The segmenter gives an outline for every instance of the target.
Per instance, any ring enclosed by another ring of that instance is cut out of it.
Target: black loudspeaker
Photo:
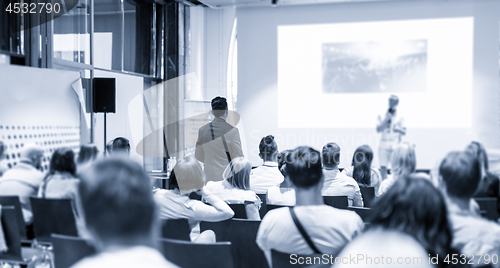
[[[116,82],[115,78],[94,78],[93,85],[93,113],[115,113],[116,99]]]

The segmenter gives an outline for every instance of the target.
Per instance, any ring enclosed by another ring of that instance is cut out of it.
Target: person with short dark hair
[[[340,162],[340,148],[335,142],[329,142],[323,147],[322,152],[323,173],[325,177],[322,190],[322,196],[347,196],[349,206],[354,206],[363,207],[363,201],[358,183],[352,178],[340,172],[338,166]]]
[[[286,150],[281,152],[278,158],[278,168],[283,176],[284,178],[283,182],[278,185],[272,187],[268,189],[266,196],[267,200],[267,204],[279,205],[288,206],[295,206],[296,200],[295,194],[295,190],[286,170],[286,157],[292,150]]]
[[[375,193],[378,197],[379,189],[382,180],[380,173],[378,169],[372,167],[373,153],[372,149],[367,145],[360,145],[355,151],[353,155],[351,166],[343,169],[342,173],[346,174],[348,176],[353,178],[357,182],[360,187],[374,187]]]
[[[87,228],[92,237],[92,242],[97,251],[96,255],[86,257],[75,264],[72,268],[127,267],[142,267],[146,268],[177,267],[166,260],[156,248],[156,240],[159,236],[159,222],[155,203],[150,185],[150,179],[138,164],[127,159],[117,158],[109,158],[98,161],[82,174],[79,190]]]
[[[227,123],[226,119],[228,115],[228,107],[226,99],[222,97],[215,97],[211,103],[214,118],[210,123],[203,126],[199,129],[195,152],[195,158],[204,163],[204,170],[207,182],[210,181],[223,181],[223,173],[231,160],[239,157],[243,157],[240,136],[238,129]]]
[[[481,167],[477,158],[473,155],[467,152],[450,152],[441,162],[439,169],[439,180],[440,186],[444,193],[447,201],[450,222],[452,227],[453,237],[452,246],[458,249],[464,254],[468,255],[483,254],[488,254],[491,256],[500,252],[500,226],[496,223],[481,217],[470,209],[471,200],[478,186],[481,179]],[[480,262],[474,262],[475,265],[485,265],[488,263]],[[498,262],[494,267],[500,267],[500,262]]]
[[[131,148],[130,143],[128,139],[123,137],[118,137],[113,140],[113,148],[111,153],[114,155],[124,155],[129,156],[130,154],[130,150]]]
[[[259,194],[267,194],[268,189],[279,184],[284,180],[283,176],[279,170],[277,160],[279,153],[277,144],[273,135],[268,135],[262,138],[259,144],[259,157],[263,160],[263,164],[257,168],[253,169],[250,175],[250,189]]]
[[[272,267],[271,249],[285,253],[296,254],[308,254],[319,253],[337,255],[345,245],[363,230],[364,224],[359,216],[354,212],[335,208],[324,204],[321,192],[324,180],[320,153],[312,148],[304,146],[296,149],[287,155],[286,164],[288,175],[295,187],[296,197],[296,206],[291,208],[286,207],[270,210],[261,222],[257,235],[256,243],[265,254],[268,262]],[[302,226],[305,231],[304,235],[298,230],[298,225]],[[311,239],[311,245],[307,241],[305,235]],[[296,220],[292,219],[295,214]]]

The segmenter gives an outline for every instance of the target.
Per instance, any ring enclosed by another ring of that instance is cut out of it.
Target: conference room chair
[[[347,209],[355,212],[360,216],[363,221],[363,222],[368,223],[371,221],[372,214],[372,210],[371,208],[363,207],[359,207],[349,206]]]
[[[82,259],[88,256],[95,254],[96,252],[95,248],[87,243],[87,241],[79,237],[69,236],[64,235],[52,234],[51,239],[53,247],[54,259],[54,264],[55,268],[68,268]]]
[[[494,221],[497,221],[499,217],[498,208],[497,202],[498,202],[497,198],[493,197],[477,197],[473,199],[479,204],[481,215],[484,217]]]
[[[309,268],[316,267],[331,267],[331,261],[330,264],[325,264],[322,258],[322,254],[300,255],[302,254],[293,255],[286,253],[280,252],[275,250],[271,250],[272,264],[273,268],[298,268],[311,267]],[[306,264],[306,260],[310,259],[313,264]],[[302,257],[303,259],[298,260]]]
[[[264,254],[261,249],[257,246],[256,241],[257,232],[259,228],[261,221],[250,220],[233,218],[229,233],[229,238],[232,245],[232,251],[235,267],[248,268],[257,267],[266,268],[268,265]]]
[[[78,236],[75,219],[72,208],[72,199],[51,199],[30,197],[30,199],[33,215],[33,223],[35,238],[40,242],[51,242],[51,234],[59,234],[71,236]]]
[[[195,192],[191,192],[189,195],[189,198],[192,199],[193,199],[201,201],[202,200],[202,196]]]
[[[360,186],[360,191],[363,199],[364,207],[372,207],[374,202],[375,202],[375,188],[373,187],[366,187]]]
[[[229,234],[230,229],[232,224],[232,218],[227,220],[216,222],[208,222],[204,221],[200,222],[200,232],[202,232],[206,230],[213,230],[216,235],[216,239],[218,242],[223,241],[230,241]]]
[[[176,239],[179,240],[190,241],[190,235],[191,229],[189,223],[187,219],[169,219],[167,220],[163,220],[162,223],[162,228],[161,230],[162,238]]]
[[[262,201],[261,206],[259,212],[261,220],[265,215],[267,212],[267,206],[266,208],[267,199],[266,194],[257,194],[257,195],[261,200]]]
[[[212,244],[205,244],[162,238],[160,241],[160,245],[162,252],[166,259],[179,266],[185,268],[197,268],[201,267],[210,268],[229,268],[238,267],[233,264],[233,259],[231,251],[231,242],[219,242]]]
[[[278,205],[270,204],[266,204],[266,208],[267,212],[271,211],[271,210],[284,207],[288,207],[289,206]]]
[[[229,205],[234,212],[235,213],[233,217],[234,218],[247,219],[247,215],[246,211],[245,204],[229,204]]]
[[[348,197],[346,196],[323,196],[324,203],[327,205],[337,208],[343,209],[347,209],[348,205]]]
[[[22,212],[22,208],[20,203],[19,196],[0,196],[0,205],[3,206],[12,206],[14,209],[17,221],[21,240],[25,240],[29,239],[27,237],[26,226]]]

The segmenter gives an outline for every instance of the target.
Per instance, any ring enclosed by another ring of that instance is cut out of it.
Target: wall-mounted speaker
[[[93,113],[115,113],[116,101],[116,78],[94,78],[93,85]]]

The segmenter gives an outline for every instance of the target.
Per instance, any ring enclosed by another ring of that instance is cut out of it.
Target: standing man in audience
[[[26,144],[21,151],[21,155],[18,164],[4,173],[4,174],[0,180],[0,195],[15,195],[19,196],[20,201],[25,222],[29,226],[32,222],[32,213],[30,201],[30,197],[36,197],[44,176],[40,170],[44,151],[42,147],[34,144]]]
[[[269,188],[276,186],[282,182],[283,182],[284,178],[278,167],[277,161],[279,153],[277,144],[272,135],[268,135],[262,138],[259,145],[259,155],[263,161],[262,165],[252,170],[250,177],[250,190],[251,190],[258,194],[266,194]]]
[[[323,182],[323,173],[321,165],[321,157],[319,152],[309,147],[299,147],[287,155],[286,167],[290,179],[295,186],[296,200],[296,206],[291,208],[285,207],[269,211],[261,222],[256,239],[257,244],[265,254],[268,262],[271,266],[271,250],[292,254],[308,254],[319,253],[337,255],[343,247],[363,230],[364,224],[359,216],[354,211],[343,210],[325,205],[321,193]],[[299,231],[301,225],[303,232]]]
[[[159,237],[159,222],[157,212],[150,185],[150,180],[139,165],[127,159],[117,158],[109,158],[97,162],[82,174],[79,190],[87,228],[92,237],[92,241],[98,254],[86,258],[75,264],[72,268],[129,267],[160,268],[176,267],[175,265],[164,259],[163,255],[156,249],[156,241]]]
[[[325,178],[322,189],[322,196],[348,196],[348,205],[353,206],[362,207],[363,205],[362,197],[358,183],[352,178],[340,172],[338,166],[340,162],[340,148],[335,142],[330,142],[323,147],[322,152],[323,173]]]
[[[387,166],[390,161],[394,146],[398,144],[401,140],[401,137],[406,134],[406,128],[403,124],[403,119],[398,116],[397,111],[397,107],[399,103],[399,98],[395,95],[391,95],[389,98],[389,107],[387,111],[384,116],[378,116],[378,123],[376,129],[377,133],[381,133],[381,137],[379,145],[379,162],[382,178],[384,181],[387,177]]]
[[[484,263],[485,259],[479,259],[479,254],[492,256],[500,253],[500,226],[495,222],[483,218],[472,211],[470,207],[471,199],[475,192],[481,178],[481,171],[479,163],[473,155],[465,152],[450,152],[442,161],[439,168],[439,182],[447,200],[449,217],[453,233],[452,247],[460,251],[468,256],[473,255],[475,259],[473,260],[474,266],[481,266],[489,263]],[[494,267],[500,267],[500,262],[494,264],[490,262]]]
[[[210,123],[203,126],[199,129],[198,138],[196,145],[195,154],[196,159],[204,163],[204,172],[206,177],[206,181],[219,181],[223,180],[223,173],[226,167],[232,159],[243,156],[240,137],[238,129],[227,123],[226,119],[228,115],[228,107],[226,99],[222,97],[215,97],[211,103],[214,118]]]

